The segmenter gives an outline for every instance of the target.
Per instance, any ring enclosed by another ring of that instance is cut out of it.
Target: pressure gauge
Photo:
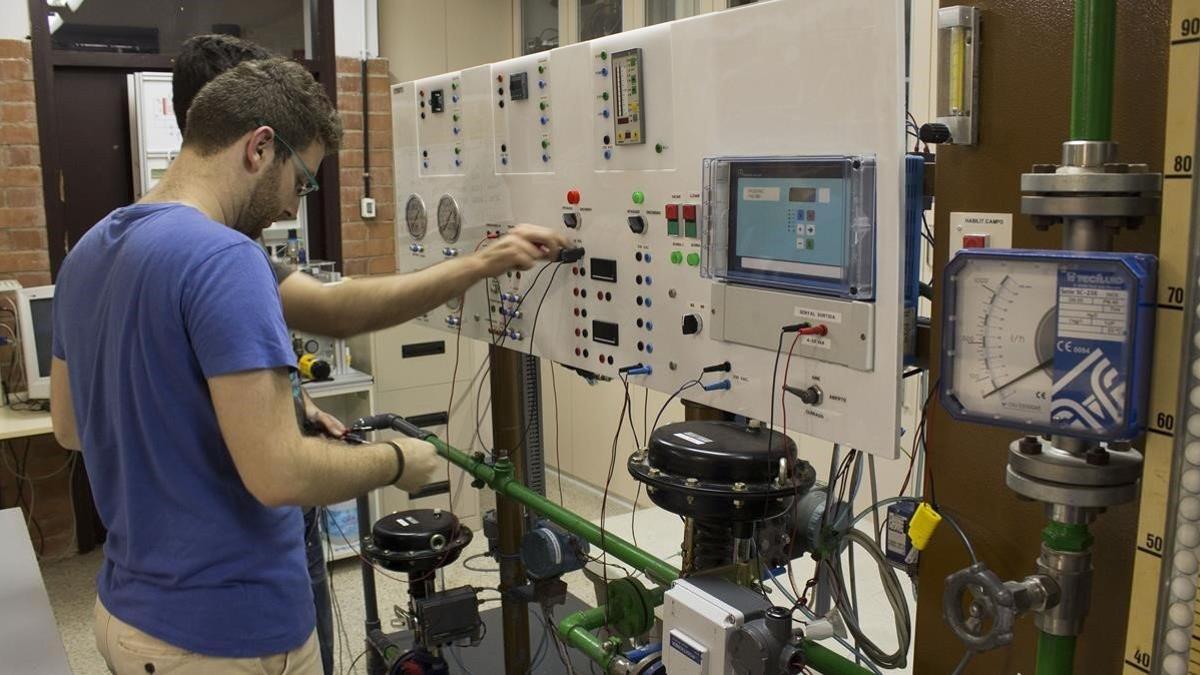
[[[1017,428],[1029,433],[1050,433],[1102,440],[1126,440],[1139,434],[1145,425],[1150,351],[1152,346],[1156,260],[1149,255],[980,249],[962,251],[946,266],[941,383],[943,405],[957,419]]]
[[[437,209],[438,229],[441,236],[446,243],[453,243],[458,240],[461,230],[461,216],[458,205],[452,196],[446,194],[440,198]]]
[[[425,236],[427,228],[427,214],[424,202],[418,194],[412,194],[408,199],[405,208],[405,220],[408,231],[413,240],[420,240]]]

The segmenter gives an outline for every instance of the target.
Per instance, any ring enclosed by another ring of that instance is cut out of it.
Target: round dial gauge
[[[947,409],[958,419],[1016,427],[1031,433],[1053,433],[1105,440],[1129,439],[1143,425],[1152,324],[1155,263],[1137,254],[1126,254],[984,250],[959,253],[945,269],[947,299],[943,337],[942,390]]]
[[[952,390],[963,409],[987,416],[1049,419],[1057,312],[1055,297],[1057,282],[1057,265],[1050,263],[1013,264],[1012,260],[979,260],[964,269],[956,279],[957,334],[954,346],[956,361],[952,382]]]
[[[405,220],[408,232],[414,240],[420,240],[425,236],[427,228],[427,214],[424,202],[419,195],[413,194],[408,199],[405,208]]]
[[[451,195],[443,195],[439,201],[437,209],[438,229],[440,234],[445,242],[452,243],[457,241],[461,232],[461,214],[457,203]]]

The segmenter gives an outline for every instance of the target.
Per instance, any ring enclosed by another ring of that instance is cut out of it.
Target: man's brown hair
[[[183,145],[207,156],[223,149],[254,128],[265,125],[273,128],[282,141],[299,152],[315,141],[321,143],[327,153],[337,150],[342,134],[340,118],[321,87],[303,66],[279,57],[244,62],[219,75],[201,89],[189,108]],[[277,158],[286,158],[289,154],[282,145],[277,144]]]
[[[183,43],[176,58],[172,74],[173,104],[177,124],[181,132],[185,132],[187,112],[199,91],[218,75],[245,61],[271,58],[273,54],[260,45],[228,35],[218,34],[205,34],[191,37]]]

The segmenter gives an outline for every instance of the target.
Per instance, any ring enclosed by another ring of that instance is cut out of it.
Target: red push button
[[[697,206],[694,204],[685,204],[683,207],[683,219],[689,221],[697,221]]]
[[[581,199],[580,191],[576,189],[572,189],[567,192],[567,200],[569,204],[573,205],[577,205]]]
[[[990,243],[990,236],[986,234],[970,234],[962,236],[962,248],[966,249],[971,248],[988,248]]]
[[[679,204],[667,204],[664,209],[667,220],[678,220],[679,216]]]

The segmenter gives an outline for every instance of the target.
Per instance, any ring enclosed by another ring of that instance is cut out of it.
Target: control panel
[[[904,293],[903,13],[892,4],[862,0],[815,0],[768,3],[676,21],[392,87],[397,203],[405,205],[405,220],[397,226],[397,261],[404,273],[487,247],[516,223],[528,222],[557,228],[585,252],[580,259],[502,276],[469,290],[463,298],[418,319],[432,327],[530,353],[603,377],[628,376],[632,382],[670,394],[696,378],[686,398],[756,418],[781,420],[779,401],[784,385],[807,396],[787,395],[789,429],[887,457],[898,457]],[[454,105],[461,111],[457,134],[428,118],[447,115]],[[719,165],[736,177],[736,186],[709,180]],[[430,110],[433,90],[443,90],[444,113]],[[775,172],[757,176],[756,164]]]

